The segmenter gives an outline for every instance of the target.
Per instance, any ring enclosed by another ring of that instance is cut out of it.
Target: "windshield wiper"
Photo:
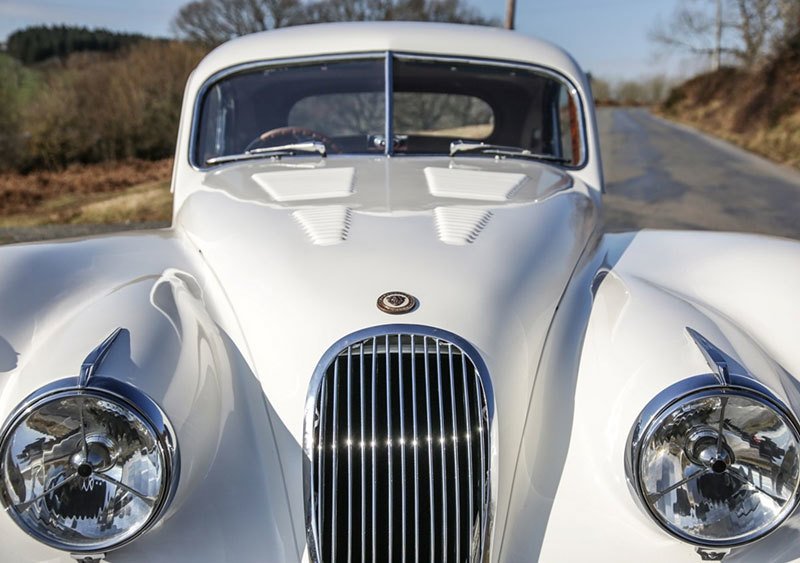
[[[262,147],[251,149],[239,154],[221,156],[210,158],[205,161],[207,165],[251,159],[268,157],[292,156],[299,153],[308,154],[318,154],[324,157],[327,155],[326,145],[319,141],[304,142],[268,147]]]
[[[458,140],[451,142],[449,156],[454,156],[460,153],[474,153],[489,154],[497,156],[504,156],[519,157],[550,161],[562,163],[571,163],[572,160],[552,155],[534,153],[527,149],[523,149],[519,147],[496,145],[479,142],[473,142]]]

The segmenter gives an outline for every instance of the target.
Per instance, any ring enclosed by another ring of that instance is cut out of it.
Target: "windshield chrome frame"
[[[232,66],[215,73],[205,80],[199,89],[194,100],[187,156],[190,167],[196,171],[205,172],[225,164],[205,165],[194,160],[198,142],[201,107],[207,93],[218,82],[233,75],[277,66],[296,65],[318,62],[336,62],[384,59],[384,88],[385,102],[384,129],[385,141],[384,156],[393,157],[441,156],[451,158],[447,153],[442,155],[394,153],[393,130],[393,60],[438,61],[442,62],[481,65],[521,69],[534,72],[556,80],[565,86],[576,107],[580,150],[580,159],[577,164],[571,165],[548,162],[546,163],[572,171],[584,169],[589,163],[589,148],[586,127],[587,120],[586,111],[587,107],[574,82],[562,73],[552,68],[531,63],[485,58],[465,57],[407,52],[383,51],[347,53],[254,61]],[[375,154],[354,154],[329,155],[329,158],[366,156],[375,158]],[[482,155],[469,155],[480,159]]]

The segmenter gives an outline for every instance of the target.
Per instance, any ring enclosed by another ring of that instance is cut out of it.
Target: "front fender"
[[[799,392],[800,350],[796,345],[796,324],[800,311],[796,291],[800,284],[800,243],[754,236],[713,233],[666,233],[645,231],[634,235],[607,236],[603,244],[605,256],[618,255],[605,267],[597,270],[571,402],[573,414],[570,426],[561,438],[569,444],[557,488],[550,502],[550,512],[541,546],[525,545],[524,539],[509,544],[508,554],[537,549],[542,560],[606,560],[699,561],[693,547],[667,536],[638,506],[627,483],[624,462],[629,432],[645,405],[662,390],[689,377],[711,373],[707,362],[686,329],[694,329],[716,345],[762,383],[787,399],[794,412],[800,412]],[[755,543],[732,551],[726,560],[792,561],[800,557],[798,531],[800,517],[793,515],[773,534]],[[518,475],[528,475],[523,454]],[[543,426],[538,431],[556,432],[560,429]],[[553,374],[539,373],[545,382]],[[582,540],[575,541],[576,529]]]
[[[116,328],[123,328],[97,371],[97,376],[112,377],[136,387],[155,401],[167,415],[175,431],[181,464],[177,490],[162,519],[146,534],[108,556],[111,561],[195,561],[198,553],[213,560],[266,560],[298,560],[299,550],[294,538],[267,404],[246,359],[217,321],[222,304],[201,263],[192,259],[192,249],[180,240],[166,235],[136,235],[91,239],[79,242],[6,247],[0,253],[0,417],[4,421],[28,396],[53,381],[76,376],[85,356]],[[5,514],[0,516],[1,559],[14,561],[71,560],[68,555],[45,547],[29,537]]]

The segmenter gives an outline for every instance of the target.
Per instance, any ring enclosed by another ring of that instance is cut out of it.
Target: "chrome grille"
[[[312,383],[305,426],[307,521],[309,548],[314,561],[330,563],[345,561],[457,562],[481,560],[486,548],[490,490],[490,389],[485,370],[476,367],[477,353],[466,353],[467,345],[452,335],[431,329],[431,334],[399,332],[351,340],[327,356]]]

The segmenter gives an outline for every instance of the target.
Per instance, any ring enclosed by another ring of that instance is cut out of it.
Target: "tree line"
[[[147,39],[144,35],[114,32],[104,29],[90,29],[82,27],[60,25],[62,26],[33,26],[16,31],[9,35],[6,44],[6,52],[11,56],[24,64],[32,64],[56,57],[62,58],[76,52],[88,51],[103,52],[113,52]]]

